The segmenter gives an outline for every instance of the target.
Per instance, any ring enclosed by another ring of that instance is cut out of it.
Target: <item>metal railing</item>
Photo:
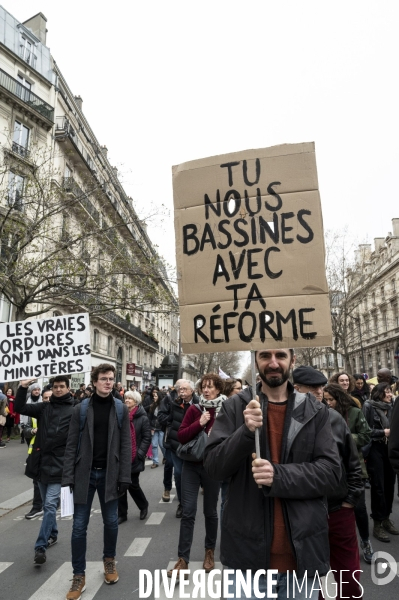
[[[31,108],[49,120],[53,122],[54,118],[54,109],[43,100],[3,70],[0,68],[0,86],[4,88],[22,101]]]
[[[99,211],[95,208],[87,196],[87,195],[80,187],[72,177],[63,177],[63,189],[67,192],[69,192],[73,194],[96,222],[98,225],[100,222],[100,215]]]
[[[16,153],[25,158],[29,158],[30,152],[28,148],[19,144],[15,142],[12,142],[12,151]]]

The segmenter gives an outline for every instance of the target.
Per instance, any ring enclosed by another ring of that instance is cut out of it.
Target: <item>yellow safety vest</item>
[[[33,448],[36,436],[35,434],[31,439],[30,444],[29,443],[28,455],[32,453]],[[37,428],[37,421],[36,419],[32,417],[32,429]]]

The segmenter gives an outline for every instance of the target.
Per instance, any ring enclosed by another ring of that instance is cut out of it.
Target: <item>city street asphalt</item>
[[[32,481],[24,476],[24,465],[27,448],[16,439],[8,443],[6,448],[0,450],[0,598],[22,600],[64,600],[72,575],[70,560],[70,544],[72,517],[57,516],[59,531],[58,543],[47,551],[47,562],[41,567],[34,567],[33,562],[35,541],[40,525],[40,518],[25,520],[24,515],[31,509]],[[177,561],[177,550],[180,520],[175,517],[177,499],[174,487],[171,493],[171,502],[165,504],[161,498],[163,487],[163,466],[150,470],[151,461],[147,461],[145,471],[140,476],[140,482],[149,502],[149,510],[147,520],[139,521],[139,511],[130,498],[128,520],[119,527],[117,554],[117,567],[120,579],[116,586],[103,585],[102,570],[102,519],[97,495],[94,500],[88,532],[86,587],[82,600],[117,600],[133,600],[139,597],[139,570],[146,569],[153,573],[157,569],[168,569]],[[360,581],[364,588],[364,597],[379,600],[396,600],[399,593],[399,579],[396,575],[387,585],[378,585],[372,582],[370,566],[362,560]],[[204,520],[202,512],[202,496],[200,495],[189,569],[201,569],[204,556]],[[387,552],[393,556],[378,561],[388,565],[384,572],[383,566],[375,570],[377,579],[382,582],[390,570],[389,561],[399,561],[399,536],[391,536],[391,543],[383,543],[371,537],[374,550]],[[396,487],[392,518],[399,526],[399,500]],[[219,539],[214,557],[219,561]],[[179,590],[177,585],[173,598],[179,598]],[[165,591],[161,588],[160,599],[165,598]],[[366,494],[369,506],[369,490]],[[186,592],[192,589],[191,583]]]

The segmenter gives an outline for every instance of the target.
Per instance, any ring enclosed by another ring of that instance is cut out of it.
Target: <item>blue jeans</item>
[[[56,513],[61,491],[61,483],[56,483],[44,484],[40,482],[37,482],[39,487],[40,493],[42,498],[44,514],[39,534],[35,546],[35,551],[39,548],[47,549],[49,537],[58,537],[58,529],[56,519]]]
[[[312,594],[311,591],[314,578],[310,577],[303,579],[297,576],[298,585],[289,573],[289,580],[287,586],[287,573],[270,574],[270,580],[272,579],[277,582],[271,586],[271,593],[277,594],[277,599],[279,600],[295,598],[297,600],[302,600],[306,599],[317,600],[319,593],[318,581],[317,576],[314,583],[314,590]],[[228,593],[233,595],[234,598],[246,598],[252,600],[258,600],[254,592],[254,576],[257,571],[252,571],[251,596],[246,596],[244,588],[240,585],[241,596],[236,594],[236,575],[238,571],[233,571],[235,572],[229,575],[229,579],[232,583],[228,585]],[[267,575],[261,575],[258,579],[257,586],[261,595],[264,594],[264,600],[268,600],[273,597],[268,595],[267,584]],[[246,571],[239,571],[243,576],[246,580]],[[229,567],[223,567],[225,571]]]
[[[181,477],[183,465],[183,460],[178,457],[174,451],[171,451],[172,460],[174,469],[174,475],[177,494],[179,503],[181,504]]]
[[[118,532],[118,499],[107,502],[105,502],[105,487],[106,469],[98,470],[91,468],[88,495],[86,504],[74,504],[74,512],[71,544],[72,548],[72,558],[73,574],[85,574],[86,564],[87,529],[90,518],[92,503],[96,489],[99,497],[104,527],[104,535],[103,558],[114,558],[116,553],[116,547]]]
[[[152,446],[153,460],[153,464],[159,464],[158,450],[158,446],[160,447],[163,453],[164,454],[165,454],[163,446],[163,438],[164,434],[163,431],[159,430],[155,430],[155,431],[152,437]]]

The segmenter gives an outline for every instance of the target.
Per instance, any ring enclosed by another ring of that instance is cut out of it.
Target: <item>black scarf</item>
[[[370,403],[376,411],[380,419],[383,429],[390,429],[390,424],[387,415],[388,410],[393,407],[391,402],[387,403],[382,401],[374,400],[370,400]]]

